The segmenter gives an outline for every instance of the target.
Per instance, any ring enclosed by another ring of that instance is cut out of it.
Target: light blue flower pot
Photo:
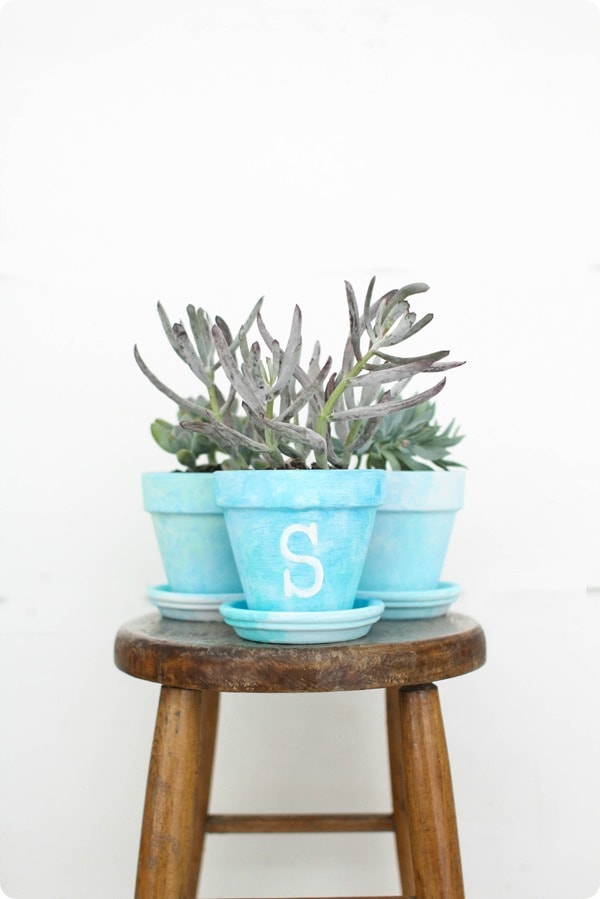
[[[359,596],[373,596],[402,594],[408,591],[433,590],[438,586],[456,514],[463,504],[465,473],[461,468],[449,471],[386,472],[386,501],[378,511],[371,541],[359,587]]]
[[[214,473],[194,473],[172,472],[168,473],[147,473],[142,476],[144,507],[151,515],[169,587],[173,593],[197,594],[205,599],[211,597],[227,599],[243,595],[221,509],[214,502]]]
[[[385,473],[377,471],[320,470],[300,471],[251,471],[219,472],[215,473],[215,494],[217,503],[223,510],[248,609],[271,611],[310,612],[352,609],[378,506],[383,502]]]

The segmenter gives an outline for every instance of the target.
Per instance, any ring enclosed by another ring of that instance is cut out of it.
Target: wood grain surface
[[[461,675],[479,668],[485,662],[485,637],[479,624],[466,616],[454,613],[434,619],[417,621],[381,621],[375,624],[367,636],[350,642],[314,645],[286,645],[253,643],[242,639],[226,624],[215,622],[187,622],[164,619],[157,614],[150,614],[125,624],[118,632],[115,645],[115,662],[120,669],[134,677],[185,689],[225,692],[322,692],[372,689],[432,682]]]

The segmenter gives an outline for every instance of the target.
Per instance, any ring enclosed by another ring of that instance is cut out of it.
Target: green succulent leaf
[[[434,402],[427,402],[421,405],[408,408],[381,420],[370,446],[357,448],[356,452],[359,457],[364,457],[368,467],[388,467],[394,470],[432,470],[432,466],[445,470],[454,467],[461,467],[458,463],[448,459],[448,455],[452,448],[463,439],[453,421],[443,429],[435,420],[436,408]]]
[[[193,471],[196,467],[196,458],[190,450],[186,449],[180,449],[177,453],[177,459],[180,464],[185,466],[189,470]]]
[[[167,452],[172,453],[176,453],[178,449],[177,442],[173,435],[174,426],[164,420],[156,419],[150,426],[152,436],[158,445]]]

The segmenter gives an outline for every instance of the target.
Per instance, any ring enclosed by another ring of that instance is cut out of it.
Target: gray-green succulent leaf
[[[377,403],[371,406],[364,406],[341,410],[332,413],[330,417],[332,421],[348,419],[362,419],[376,417],[383,417],[411,406],[424,402],[438,394],[443,388],[445,384],[445,378],[432,387],[412,397],[399,399],[394,399]]]

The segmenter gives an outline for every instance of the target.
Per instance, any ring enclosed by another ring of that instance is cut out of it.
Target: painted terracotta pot
[[[193,594],[218,601],[240,598],[242,591],[221,509],[216,505],[214,495],[214,473],[147,473],[142,476],[144,507],[151,515],[170,591],[174,594]]]
[[[465,472],[461,468],[452,471],[386,472],[386,500],[378,511],[370,545],[359,586],[359,596],[377,596],[385,600],[384,595],[404,594],[410,591],[428,591],[437,590],[457,511],[463,506]]]
[[[248,609],[270,611],[313,612],[352,609],[377,510],[384,497],[385,472],[376,471],[251,471],[219,472],[215,473],[215,495],[217,503],[223,510]]]

